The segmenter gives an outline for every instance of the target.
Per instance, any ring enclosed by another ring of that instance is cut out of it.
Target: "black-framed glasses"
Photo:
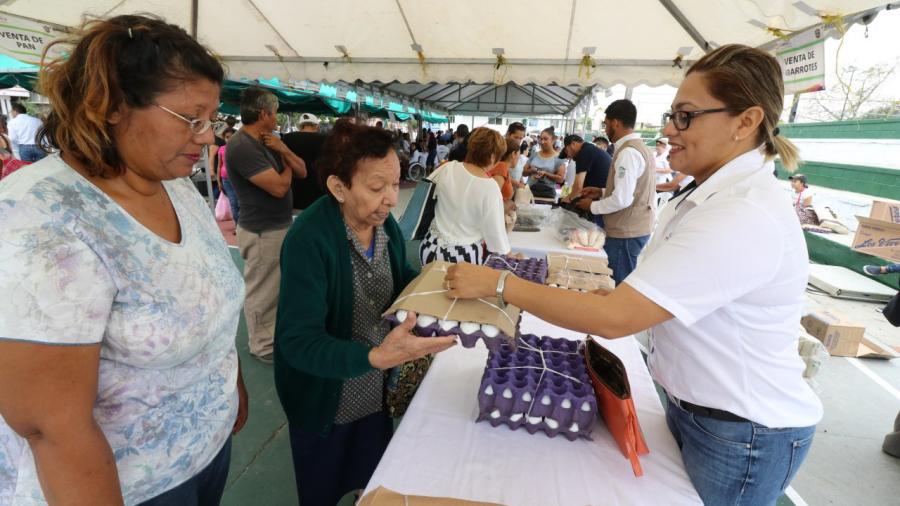
[[[671,120],[678,131],[683,131],[689,128],[692,121],[695,117],[705,114],[730,111],[731,111],[731,108],[719,108],[691,111],[680,111],[668,112],[663,114],[663,123],[666,124]]]
[[[157,107],[186,122],[187,122],[192,133],[196,135],[200,135],[206,132],[212,126],[212,120],[207,118],[203,119],[200,118],[190,119],[165,107],[158,104],[153,104]]]

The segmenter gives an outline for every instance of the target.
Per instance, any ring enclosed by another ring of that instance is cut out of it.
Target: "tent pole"
[[[196,39],[197,35],[198,27],[198,6],[199,0],[191,0],[191,36]]]
[[[789,116],[788,123],[794,123],[795,121],[798,109],[800,98],[801,93],[798,92],[794,94],[791,108]]]

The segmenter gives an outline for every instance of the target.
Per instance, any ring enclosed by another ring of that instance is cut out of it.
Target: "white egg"
[[[551,404],[551,399],[549,395],[544,395],[541,400],[541,404],[546,406]]]
[[[578,432],[580,428],[579,427],[577,423],[573,422],[570,428],[568,429],[572,432]]]
[[[558,288],[559,285],[557,284],[552,284],[552,282],[549,286],[551,287]]]
[[[437,321],[437,318],[427,315],[419,315],[417,319],[417,323],[419,327],[427,327],[431,325]]]
[[[395,315],[399,322],[401,322],[405,321],[409,313],[405,310],[398,310]]]
[[[522,400],[526,402],[530,402],[532,400],[532,396],[531,395],[529,392],[525,392],[522,396]]]
[[[556,429],[559,427],[559,423],[555,420],[551,418],[548,417],[544,419],[544,420],[547,426],[551,429]]]
[[[564,409],[570,409],[572,406],[572,404],[570,400],[568,399],[564,399],[561,404],[561,407]]]
[[[459,326],[463,333],[469,335],[476,333],[480,329],[480,325],[478,323],[468,322],[462,322]]]
[[[535,425],[541,423],[542,419],[542,417],[533,417],[529,416],[527,419],[527,423]]]
[[[499,333],[498,327],[492,325],[486,324],[482,324],[481,327],[482,332],[488,337],[491,338],[496,337]]]
[[[524,414],[522,413],[516,413],[518,414],[514,414],[510,417],[510,421],[515,422],[517,422],[523,418]]]
[[[445,331],[449,331],[459,325],[459,321],[447,320],[438,320],[438,323],[441,329]]]
[[[500,413],[499,409],[494,409],[496,410],[492,411],[490,415],[492,419],[493,418],[496,419],[500,417]]]
[[[586,400],[581,407],[581,410],[585,412],[587,412],[591,411],[591,407],[589,403]]]
[[[494,393],[494,389],[493,391],[492,385],[489,385],[485,388],[484,393],[487,395],[493,395]]]
[[[507,399],[511,399],[513,396],[511,390],[508,388],[506,388],[503,392],[502,394],[503,398]]]

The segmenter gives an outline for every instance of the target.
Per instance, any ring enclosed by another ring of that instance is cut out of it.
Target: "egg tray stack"
[[[514,430],[524,427],[531,434],[541,431],[551,438],[560,435],[568,439],[589,438],[597,417],[597,402],[583,356],[583,342],[530,335],[520,336],[517,349],[504,346],[490,352],[478,392],[479,415],[476,421],[487,421],[494,427],[505,425]]]
[[[458,336],[462,346],[466,348],[473,348],[479,339],[483,340],[487,348],[492,352],[499,351],[506,338],[497,326],[472,322],[462,322],[450,320],[442,320],[430,315],[419,314],[413,330],[415,335],[423,337],[452,336]],[[409,313],[405,310],[399,310],[395,313],[387,315],[386,319],[393,327],[404,321]]]
[[[519,259],[504,255],[491,255],[483,265],[498,270],[508,270],[520,278],[540,284],[545,284],[548,274],[548,265],[546,259],[532,258]]]

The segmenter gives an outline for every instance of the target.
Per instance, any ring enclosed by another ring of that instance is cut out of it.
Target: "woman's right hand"
[[[369,360],[372,366],[378,369],[385,370],[422,357],[429,354],[435,354],[450,348],[456,344],[456,338],[451,336],[447,337],[431,337],[425,338],[416,336],[410,333],[416,322],[417,314],[409,312],[405,321],[395,328],[388,334],[380,345],[372,349],[369,354]]]

